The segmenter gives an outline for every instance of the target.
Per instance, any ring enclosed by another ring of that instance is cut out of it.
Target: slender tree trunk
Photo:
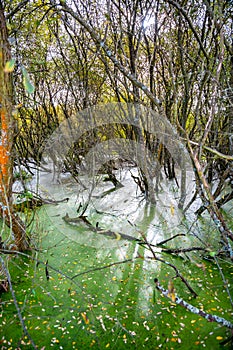
[[[24,250],[28,248],[28,244],[26,238],[26,232],[24,223],[21,220],[13,211],[12,198],[12,183],[13,163],[12,154],[14,130],[14,120],[12,116],[12,103],[13,99],[12,92],[12,80],[10,72],[5,71],[6,62],[11,58],[10,46],[8,40],[8,36],[2,1],[0,0],[0,120],[1,124],[0,145],[0,214],[12,231],[14,236],[16,246],[18,250]]]

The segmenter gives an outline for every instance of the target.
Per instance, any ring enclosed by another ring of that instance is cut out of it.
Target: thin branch
[[[225,196],[221,198],[217,201],[216,202],[216,203],[218,207],[219,208],[220,208],[225,204],[231,200],[233,199],[233,191],[230,193],[229,193]],[[198,208],[195,212],[196,215],[199,216],[208,208],[206,206],[202,205],[202,206]]]
[[[224,274],[223,274],[221,266],[219,264],[218,260],[216,256],[214,256],[214,259],[217,266],[223,282],[224,283],[224,287],[225,287],[230,301],[233,308],[233,302],[231,294],[228,287],[228,282],[225,278]]]
[[[158,246],[163,245],[168,242],[179,236],[187,236],[184,234],[177,234],[171,237],[156,244]]]
[[[72,280],[82,275],[87,274],[92,272],[101,270],[106,269],[113,266],[123,264],[128,262],[132,262],[135,260],[133,259],[127,259],[125,260],[116,262],[100,267],[93,268],[82,272],[75,275],[71,278]]]
[[[209,186],[198,158],[197,152],[194,152],[192,145],[191,147],[191,142],[186,132],[182,127],[177,118],[177,125],[182,131],[186,136],[186,141],[195,170],[196,178],[198,182],[197,184],[200,189],[200,195],[204,204],[206,207],[213,221],[217,227],[221,235],[222,240],[224,245],[229,253],[231,260],[233,260],[233,250],[230,244],[229,240],[233,241],[233,234],[232,230],[228,228],[227,224],[226,224],[222,214],[219,209],[216,203]],[[202,188],[201,186],[202,183]]]
[[[18,317],[20,321],[21,325],[25,335],[27,336],[30,341],[32,346],[34,349],[38,349],[30,335],[28,331],[24,321],[18,304],[16,298],[12,285],[11,281],[11,277],[9,272],[5,265],[4,261],[0,255],[0,260],[4,271],[8,281],[9,286],[13,300],[15,307],[17,311]]]
[[[231,161],[233,161],[233,156],[224,154],[220,152],[215,149],[203,145],[202,148],[214,154],[220,158]],[[200,144],[196,142],[189,140],[190,143],[196,146],[200,147]],[[187,141],[187,139],[183,139],[186,141]]]
[[[198,35],[196,30],[195,30],[194,26],[189,17],[187,13],[177,2],[172,0],[168,0],[168,2],[176,8],[184,17],[188,23],[194,35],[198,42],[203,53],[207,60],[207,62],[209,61],[209,57],[205,49],[201,40]]]
[[[36,262],[38,266],[40,264],[41,264],[54,271],[62,276],[67,279],[71,281],[81,289],[82,289],[80,285],[76,282],[71,279],[73,278],[63,272],[59,269],[54,268],[53,266],[47,263],[47,261],[45,262],[34,257],[28,254],[15,250],[0,249],[0,252],[6,254],[10,254],[14,255],[15,254],[20,255],[26,257],[31,260]],[[2,259],[1,256],[0,258]]]
[[[188,248],[162,248],[162,251],[166,253],[176,254],[189,252],[196,251],[204,251],[204,252],[208,251],[208,249],[200,247],[192,247]]]
[[[176,266],[169,262],[156,256],[155,252],[154,251],[151,246],[151,245],[147,240],[146,236],[142,233],[142,236],[147,245],[148,248],[151,252],[153,256],[154,257],[150,259],[153,259],[157,261],[159,261],[169,266],[175,270],[176,274],[176,276],[180,278],[182,281],[187,287],[196,299],[197,295],[198,296],[197,294],[189,284],[188,282],[182,275],[179,271]]]
[[[30,0],[25,0],[21,2],[7,15],[6,16],[7,21],[9,19],[18,12],[24,7],[25,7]]]
[[[101,52],[101,48],[102,49],[105,55],[111,60],[115,67],[117,67],[125,77],[129,79],[134,86],[137,87],[145,93],[145,94],[150,100],[152,102],[159,108],[160,112],[162,112],[161,107],[161,101],[155,97],[155,96],[148,88],[148,87],[141,82],[128,70],[120,63],[107,45],[90,25],[79,15],[74,11],[64,2],[60,3],[61,7],[62,5],[62,10],[67,13],[68,13],[81,25],[87,30],[97,47]],[[50,2],[54,4],[54,1]]]

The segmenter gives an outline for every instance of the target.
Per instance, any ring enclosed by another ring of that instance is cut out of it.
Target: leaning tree
[[[13,148],[14,132],[13,101],[13,89],[11,73],[14,67],[14,62],[11,58],[11,52],[8,40],[8,34],[2,1],[0,1],[0,120],[1,124],[0,147],[0,214],[3,219],[10,228],[13,234],[14,242],[17,249],[21,251],[28,248],[28,244],[26,236],[26,229],[24,224],[20,218],[14,213],[12,197],[13,169]]]

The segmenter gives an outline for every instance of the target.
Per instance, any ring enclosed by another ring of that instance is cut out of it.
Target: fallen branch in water
[[[221,317],[207,313],[200,309],[188,303],[181,298],[177,296],[176,295],[173,299],[172,297],[172,302],[177,303],[175,304],[180,305],[189,311],[202,317],[206,319],[207,321],[212,322],[216,322],[223,325],[230,329],[233,329],[233,323],[232,323]],[[161,286],[157,278],[155,278],[154,281],[156,285],[156,289],[160,291],[163,295],[169,299],[171,299],[169,290],[166,289]]]
[[[78,216],[79,217],[71,218],[66,212],[66,214],[62,219],[67,223],[73,225],[79,225],[80,223],[84,223],[90,230],[96,233],[104,235],[110,237],[114,238],[118,240],[124,239],[129,241],[133,241],[141,245],[146,245],[150,244],[151,247],[156,247],[165,243],[177,237],[178,236],[185,236],[185,234],[177,234],[170,238],[160,242],[159,243],[155,245],[147,242],[147,241],[125,234],[121,232],[117,232],[110,230],[105,230],[99,227],[97,222],[96,226],[92,225],[92,223],[88,220],[86,216],[82,215]],[[161,252],[178,254],[183,252],[200,251],[206,251],[206,249],[201,247],[183,248],[162,248],[160,247]]]
[[[133,262],[134,259],[127,259],[125,260],[114,262],[110,264],[99,267],[92,268],[88,270],[81,272],[75,275],[71,278],[72,280],[82,275],[90,273],[101,270],[106,269],[110,267],[126,263],[131,262]]]
[[[155,255],[154,256],[154,257],[150,259],[156,259],[154,260],[159,261],[169,266],[175,270],[176,274],[175,278],[176,277],[179,277],[181,280],[186,286],[192,294],[195,299],[198,295],[194,290],[189,283],[183,276],[179,271],[175,265],[165,260],[160,258]]]
[[[134,237],[120,232],[120,233],[109,230],[105,230],[99,227],[97,222],[96,226],[93,226],[89,221],[86,216],[82,215],[78,217],[74,218],[70,218],[68,214],[67,214],[63,217],[62,218],[66,223],[76,225],[80,224],[81,222],[85,224],[89,229],[95,233],[102,234],[102,235],[111,237],[116,239],[117,240],[126,239],[124,240],[133,241],[142,244],[146,243],[140,239]]]

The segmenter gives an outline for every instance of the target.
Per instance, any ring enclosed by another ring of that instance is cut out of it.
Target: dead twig
[[[168,242],[179,236],[185,236],[185,234],[177,234],[169,238],[158,243],[157,242],[157,246],[163,245]]]

